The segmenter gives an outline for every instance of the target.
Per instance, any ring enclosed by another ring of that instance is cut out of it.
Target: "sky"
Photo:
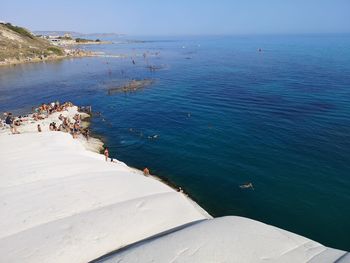
[[[0,9],[0,20],[23,26],[31,30],[49,30],[72,31],[84,33],[120,33],[132,35],[218,35],[251,34],[289,34],[350,33],[350,0],[201,0],[84,0],[57,0],[53,1],[47,0],[1,0]]]

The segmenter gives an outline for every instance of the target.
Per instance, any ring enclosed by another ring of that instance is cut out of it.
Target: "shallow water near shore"
[[[78,105],[91,105],[97,114],[91,119],[92,132],[102,136],[109,147],[112,156],[138,168],[149,167],[152,173],[164,178],[181,187],[213,216],[236,215],[252,218],[305,236],[332,247],[350,251],[350,36],[330,35],[322,36],[198,37],[194,38],[176,37],[148,38],[136,37],[132,39],[148,41],[125,43],[125,39],[118,39],[119,44],[86,47],[91,50],[98,50],[110,55],[127,54],[127,58],[102,57],[73,59],[36,64],[17,65],[0,69],[0,111],[12,111],[19,114],[30,111],[32,106],[54,100],[71,101]],[[133,79],[154,79],[152,85],[136,92],[108,95],[108,89],[122,84]],[[254,190],[239,188],[245,182],[253,182]],[[151,71],[147,66],[156,66],[157,70]]]

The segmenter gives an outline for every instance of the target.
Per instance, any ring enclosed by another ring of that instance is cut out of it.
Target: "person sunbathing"
[[[35,112],[32,116],[35,121],[38,121],[38,114],[36,113]]]
[[[76,121],[80,121],[81,117],[80,118],[80,114],[74,114],[76,115],[72,118]]]
[[[21,124],[21,120],[19,119],[15,120],[13,121],[15,122],[13,122],[15,126],[20,126]]]
[[[71,123],[70,122],[68,126],[69,127],[69,131],[73,136],[74,129],[74,125]]]
[[[77,138],[80,130],[79,126],[76,122],[73,126],[73,138]]]
[[[57,131],[56,123],[55,122],[51,122],[53,123],[50,123],[49,128],[51,131]]]
[[[60,102],[57,100],[55,103],[55,109],[58,110],[60,106]]]

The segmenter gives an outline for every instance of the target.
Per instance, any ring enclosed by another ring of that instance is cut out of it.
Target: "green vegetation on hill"
[[[68,36],[59,36],[58,39],[67,40],[72,40],[72,37]]]
[[[50,46],[52,47],[49,47],[46,49],[50,52],[52,52],[56,55],[60,56],[64,55],[64,53],[62,49],[58,47],[54,46]]]
[[[92,41],[90,40],[81,38],[77,38],[74,40],[78,43],[84,43]]]
[[[99,39],[94,40],[81,38],[77,38],[74,40],[78,43],[82,43],[97,42],[101,42],[101,40]]]
[[[0,63],[3,63],[7,61],[11,61],[15,60],[19,62],[24,61],[30,61],[34,59],[43,59],[52,56],[64,56],[64,50],[57,46],[52,45],[48,40],[40,38],[35,36],[29,31],[21,27],[15,26],[9,23],[0,23]]]
[[[19,34],[23,36],[28,37],[32,39],[34,39],[34,37],[29,31],[24,28],[12,25],[11,23],[8,23],[4,24],[7,28],[18,33]]]

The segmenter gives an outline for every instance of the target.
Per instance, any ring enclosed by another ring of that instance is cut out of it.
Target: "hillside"
[[[28,62],[34,60],[41,60],[46,59],[50,57],[60,57],[65,55],[64,50],[59,47],[54,46],[47,40],[36,37],[31,32],[26,29],[21,27],[15,26],[9,23],[0,23],[0,64],[8,64],[13,63]]]

